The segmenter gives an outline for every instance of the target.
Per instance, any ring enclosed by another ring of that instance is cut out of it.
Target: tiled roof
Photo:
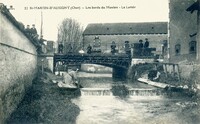
[[[167,31],[168,25],[167,27],[168,23],[166,22],[146,22],[142,23],[96,23],[88,24],[88,25],[84,31],[83,34],[86,35],[115,35],[132,34],[167,34],[168,30]]]
[[[0,3],[0,11],[13,25],[18,29],[31,41],[34,46],[38,47],[39,46],[38,42],[26,34],[25,31],[21,26],[21,25],[9,11],[9,9],[7,9],[7,7],[2,3]]]

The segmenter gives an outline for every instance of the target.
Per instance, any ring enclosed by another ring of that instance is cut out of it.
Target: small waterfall
[[[160,91],[161,90],[154,89],[129,89],[129,96],[160,96],[164,94]]]
[[[112,90],[108,88],[82,88],[81,91],[81,95],[84,96],[113,96]],[[162,96],[163,94],[161,90],[155,89],[129,89],[128,92],[128,96]]]
[[[81,91],[81,95],[84,96],[112,96],[112,93],[110,89],[106,88],[82,88]]]

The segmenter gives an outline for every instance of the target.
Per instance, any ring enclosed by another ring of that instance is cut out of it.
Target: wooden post
[[[196,45],[197,49],[196,47],[197,52],[196,57],[197,61],[200,62],[200,9],[198,9],[197,12],[197,34],[196,39],[197,43]],[[199,5],[200,7],[200,0],[196,1],[199,3],[198,7]]]
[[[173,64],[173,76],[175,76],[175,64]]]
[[[53,74],[55,74],[56,68],[56,63],[55,59],[55,55],[54,53],[53,62]]]
[[[178,63],[177,65],[178,76],[179,82],[181,80],[180,73],[181,73],[179,67]]]
[[[156,62],[155,64],[155,68],[157,71],[157,66],[158,66]]]
[[[43,64],[44,60],[43,59],[41,60],[42,64],[42,75],[44,72],[44,62]]]
[[[168,79],[168,73],[166,64],[164,64],[165,68],[165,74]]]

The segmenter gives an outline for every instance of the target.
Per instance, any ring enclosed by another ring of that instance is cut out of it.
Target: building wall
[[[147,34],[145,35],[98,35],[100,40],[101,40],[102,47],[102,51],[107,52],[105,51],[110,52],[111,49],[110,46],[113,40],[117,44],[117,48],[119,44],[119,48],[122,50],[123,50],[124,44],[125,41],[129,41],[131,43],[129,44],[135,43],[139,43],[140,38],[142,41],[143,39],[143,43],[145,42],[145,38],[148,38],[149,43],[150,41],[150,46],[148,47],[156,48],[157,51],[161,51],[161,45],[164,40],[167,40],[167,34],[154,34],[156,35]],[[90,43],[92,45],[93,42],[96,35],[85,35],[83,41],[85,51],[87,47]]]
[[[25,37],[23,33],[16,28],[1,12],[0,14],[0,67],[0,71],[1,69],[0,76],[0,123],[4,123],[5,121],[15,109],[22,99],[25,93],[25,92],[32,83],[32,81],[36,74],[37,70],[37,54],[35,46]]]
[[[38,69],[41,70],[42,70],[42,67],[47,69],[51,70],[52,73],[53,71],[53,54],[51,55],[47,55],[39,56],[38,59],[38,63],[37,61],[38,65]]]
[[[46,44],[47,49],[47,53],[54,53],[54,42],[52,41],[47,41],[47,46]]]
[[[186,11],[187,8],[194,3],[195,0],[170,0],[169,7],[170,12],[169,15],[170,20],[169,21],[169,44],[170,42],[169,48],[170,60],[168,61],[172,62],[177,63],[181,61],[194,61],[196,56],[196,54],[194,53],[190,54],[189,49],[189,42],[195,40],[195,36],[191,37],[189,36],[192,34],[193,34],[197,32],[197,14],[195,11],[192,15],[191,13]],[[181,45],[180,54],[176,55],[175,48],[176,43]]]

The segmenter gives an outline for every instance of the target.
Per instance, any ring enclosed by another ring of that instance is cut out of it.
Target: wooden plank
[[[171,85],[158,82],[155,82],[148,79],[140,78],[137,80],[139,81],[150,85],[161,88],[166,88],[167,86],[171,86]]]
[[[167,67],[166,64],[164,64],[165,68],[165,75],[167,79],[168,77]]]
[[[175,76],[175,63],[173,66],[173,76]]]
[[[180,73],[181,73],[180,70],[179,65],[177,64],[178,76],[179,82],[181,80]]]

